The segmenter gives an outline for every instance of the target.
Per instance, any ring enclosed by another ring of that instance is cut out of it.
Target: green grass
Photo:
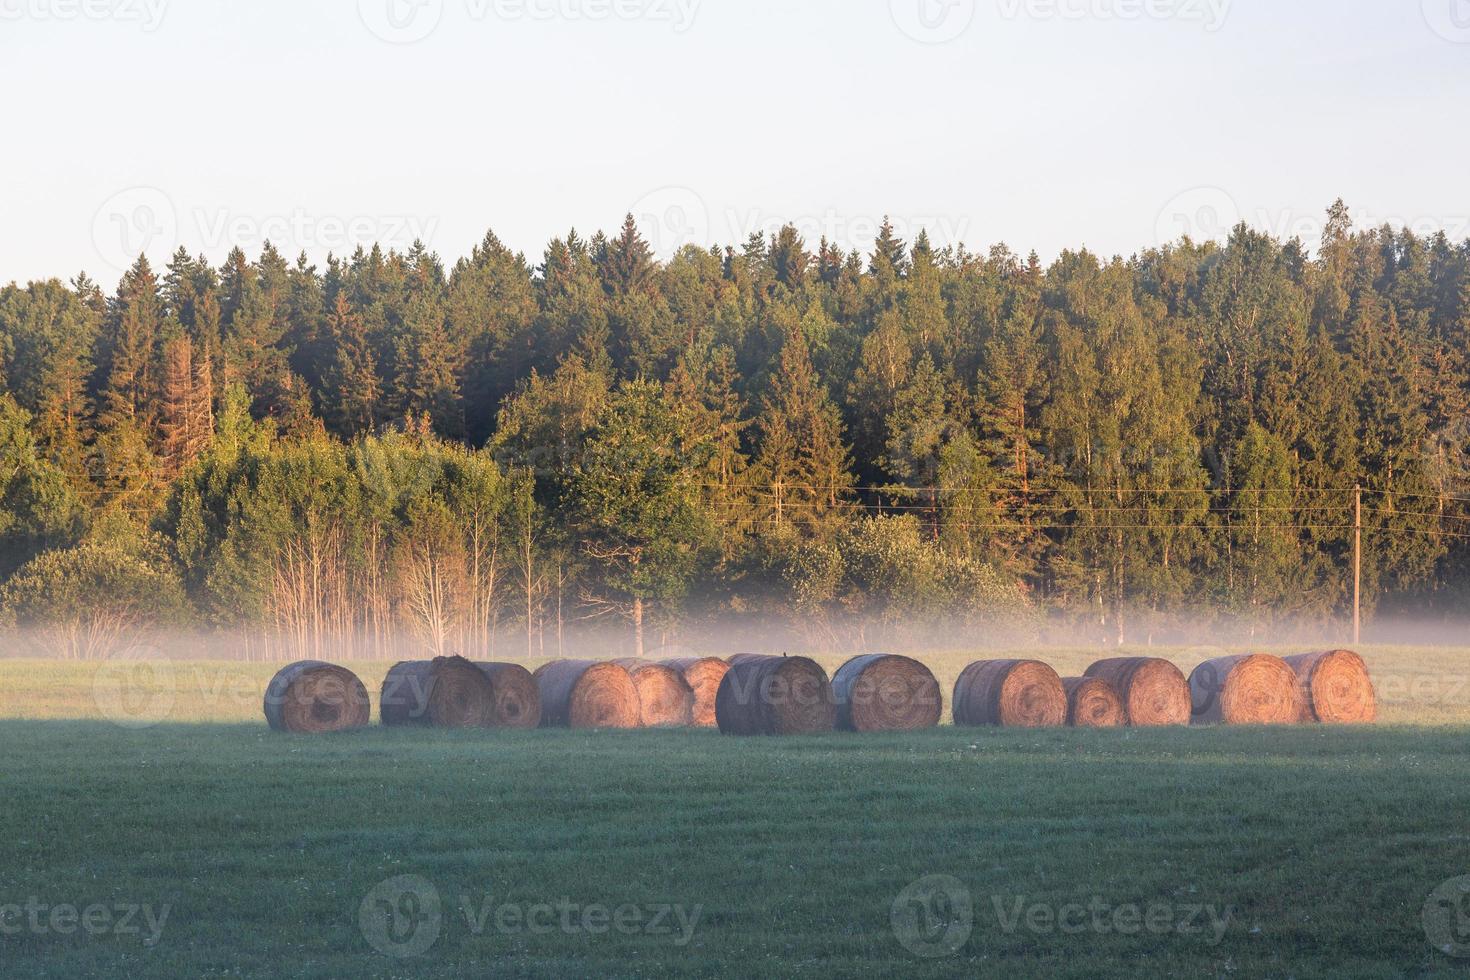
[[[1361,729],[1198,729],[1092,732],[941,729],[920,735],[738,740],[700,732],[482,733],[371,730],[318,739],[273,735],[261,723],[259,700],[270,666],[179,663],[153,681],[83,665],[0,660],[0,903],[170,907],[157,944],[140,935],[64,935],[27,928],[0,937],[0,976],[52,977],[871,976],[1465,976],[1470,964],[1432,949],[1421,920],[1426,900],[1443,881],[1470,873],[1470,690],[1456,681],[1470,651],[1367,650],[1385,700],[1382,725]],[[418,958],[382,955],[363,934],[359,907],[377,884],[400,875],[421,875],[443,900],[437,941]],[[935,874],[956,879],[974,914],[953,955],[923,960],[902,944],[891,921],[895,901],[909,884]],[[496,929],[494,912],[564,902],[583,907],[678,907],[698,920],[686,945],[674,934]],[[117,705],[147,705],[161,691],[150,728],[119,727]],[[1130,906],[1155,907],[1160,929],[1120,935]],[[1046,919],[1072,904],[1102,910],[1103,933],[1086,911],[1065,931]],[[1087,665],[1089,653],[1046,654],[1064,673]],[[967,657],[928,657],[947,685]],[[1198,906],[1230,914],[1218,943]],[[478,931],[469,922],[488,902],[492,918]],[[361,667],[371,689],[387,665]],[[1181,922],[1205,926],[1198,934],[1164,930]]]

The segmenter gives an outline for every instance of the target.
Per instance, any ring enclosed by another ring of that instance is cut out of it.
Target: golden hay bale
[[[848,731],[897,731],[930,728],[938,724],[942,711],[942,696],[939,684],[930,670],[920,662],[906,657],[880,654],[859,656],[849,660],[833,675],[832,688],[837,708],[837,728]]]
[[[641,705],[637,686],[628,670],[617,663],[605,662],[562,660],[544,665],[533,674],[539,689],[542,708],[541,727],[568,727],[576,729],[630,729],[640,727]]]
[[[1062,682],[1068,698],[1067,724],[1072,727],[1085,728],[1102,728],[1126,726],[1126,711],[1122,700],[1111,684],[1102,678],[1092,677],[1078,678],[1065,678]]]
[[[491,679],[478,667],[461,656],[398,663],[388,673],[383,683],[380,706],[382,724],[389,726],[413,725],[449,728],[489,728],[495,725],[495,693]]]
[[[798,735],[832,731],[835,725],[836,710],[828,677],[818,664],[805,657],[773,657],[747,654],[730,657],[730,669],[722,680],[716,696],[717,725],[722,733],[740,735]]]
[[[629,671],[638,690],[640,702],[640,726],[645,727],[689,727],[693,722],[694,693],[679,671],[668,665],[630,658],[614,661]]]
[[[476,664],[490,679],[494,689],[495,727],[517,729],[534,729],[540,726],[541,708],[539,688],[530,671],[519,664],[482,662]]]
[[[1110,683],[1123,701],[1129,725],[1143,727],[1190,724],[1192,705],[1189,683],[1178,667],[1166,660],[1155,658],[1117,658],[1096,662],[1085,672],[1085,676],[1102,678]]]
[[[1372,723],[1376,718],[1376,694],[1364,660],[1356,653],[1345,649],[1288,657],[1284,660],[1296,674],[1300,692],[1302,721],[1342,724]]]
[[[340,731],[364,726],[370,723],[371,711],[368,693],[360,679],[349,669],[318,661],[301,661],[282,668],[269,683],[264,699],[264,713],[271,729],[285,732],[315,734]]]
[[[1190,674],[1189,681],[1193,703],[1193,724],[1291,724],[1300,720],[1301,698],[1295,672],[1280,658],[1264,654],[1219,657],[1203,662]]]
[[[1064,725],[1067,713],[1067,696],[1060,678],[1048,664],[1032,660],[992,660],[975,662],[966,667],[956,682],[952,704],[955,725],[961,726],[1049,727]]]
[[[709,657],[705,658],[679,658],[661,661],[666,665],[679,671],[694,694],[692,724],[696,727],[716,727],[715,702],[720,684],[729,669],[729,665],[724,659]]]

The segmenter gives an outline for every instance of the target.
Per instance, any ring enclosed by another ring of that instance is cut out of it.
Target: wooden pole
[[[1354,544],[1353,561],[1354,582],[1353,587],[1353,642],[1356,647],[1361,641],[1361,569],[1362,547],[1362,485],[1356,485],[1355,490]]]

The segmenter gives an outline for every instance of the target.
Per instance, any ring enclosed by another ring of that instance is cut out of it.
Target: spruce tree
[[[893,412],[900,392],[908,382],[913,369],[914,354],[898,313],[891,311],[882,318],[877,329],[863,340],[859,359],[845,395],[857,460],[865,480],[872,481],[879,478],[880,459],[889,436],[889,419]]]
[[[847,447],[843,443],[840,416],[813,368],[805,338],[798,330],[790,330],[781,349],[779,367],[763,400],[756,424],[758,448],[755,470],[760,479],[763,510],[773,524],[819,531],[828,526],[852,484]]]
[[[99,400],[100,422],[104,427],[125,420],[138,420],[143,432],[148,432],[155,409],[154,401],[158,387],[158,349],[163,326],[164,310],[156,279],[146,258],[141,256],[132,268],[125,274],[109,307],[100,341],[99,362]]]
[[[332,310],[327,316],[325,328],[331,359],[324,368],[321,395],[321,411],[333,432],[350,439],[375,429],[380,421],[381,386],[372,349],[362,317],[356,313],[345,294],[339,292]]]

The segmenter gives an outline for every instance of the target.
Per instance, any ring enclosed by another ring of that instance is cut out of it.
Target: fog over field
[[[0,0],[0,79],[8,143],[0,154],[0,978],[343,980],[897,978],[1464,980],[1470,965],[1470,102],[1469,0]]]

